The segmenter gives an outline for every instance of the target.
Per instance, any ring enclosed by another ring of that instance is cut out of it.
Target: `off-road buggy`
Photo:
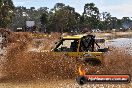
[[[108,50],[108,48],[102,48],[101,49],[100,44],[102,44],[106,41],[103,39],[98,39],[94,37],[96,36],[92,35],[75,35],[71,36],[61,37],[59,41],[54,44],[56,44],[54,48],[51,51],[58,53],[61,53],[62,52],[69,56],[72,56],[77,57],[78,60],[81,60],[92,64],[93,65],[98,64],[102,62],[104,57],[103,56],[104,52],[107,52]]]

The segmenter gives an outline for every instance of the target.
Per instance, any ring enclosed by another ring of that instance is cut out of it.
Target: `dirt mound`
[[[13,61],[17,58],[22,58],[20,57],[22,56],[18,57],[19,56],[17,55],[22,55],[24,51],[25,52],[27,50],[28,44],[29,46],[32,40],[31,34],[29,33],[23,33],[11,32],[4,29],[1,29],[0,32],[4,38],[3,45],[2,43],[3,47],[6,47],[7,54],[4,56],[4,61],[0,63],[4,65],[1,67],[5,67],[1,69],[4,70],[1,72],[5,74],[3,75],[9,75],[7,74],[9,69],[13,69],[12,70],[16,68],[9,67],[9,68],[7,67],[14,63],[19,63],[19,61],[17,62]]]
[[[7,63],[6,61],[5,68],[5,74],[9,77],[14,78],[12,79],[17,78],[18,80],[27,79],[45,79],[70,79],[75,78],[78,74],[78,66],[80,66],[80,63],[76,63],[76,58],[72,57],[66,57],[65,54],[57,54],[50,52],[52,53],[45,53],[29,52],[24,52],[18,53],[14,55],[12,54],[16,52],[17,52],[15,48],[11,54],[8,54]]]
[[[47,78],[49,79],[56,78],[54,79],[59,78],[74,78],[76,74],[76,71],[75,73],[77,66],[76,68],[75,62],[76,64],[75,58],[69,57],[71,58],[67,57],[65,57],[62,53],[61,57],[60,55],[56,55],[52,53],[36,53],[33,52],[29,53],[24,53],[20,55],[21,54],[16,55],[16,56],[9,60],[8,61],[8,65],[6,67],[7,74],[12,77],[25,78]]]
[[[11,35],[11,32],[6,30],[7,29],[4,29],[0,28],[0,34],[2,37],[3,38],[2,43],[2,47],[5,47],[7,43],[7,41],[10,37],[8,36]]]
[[[29,45],[30,46],[32,43],[32,38],[30,35],[30,33],[15,33],[11,32],[8,36],[10,36],[8,39],[8,46],[7,50],[6,63],[4,63],[3,73],[7,75],[7,78],[16,78],[21,79],[44,78],[50,78],[48,79],[57,78],[71,78],[75,77],[78,72],[77,73],[77,69],[79,65],[76,64],[76,59],[73,57],[68,57],[64,55],[66,54],[60,53],[61,54],[56,54],[51,52],[47,53],[35,52],[28,52],[27,50]],[[47,40],[50,40],[45,44],[50,45],[47,43],[51,42],[50,43],[54,41],[58,35],[56,35],[54,34],[47,38]]]
[[[3,36],[9,35],[11,32],[6,29],[2,28],[0,28],[0,33],[4,35]]]
[[[5,29],[0,29],[0,32],[4,38],[3,45],[7,46],[7,44],[14,43],[28,43],[32,41],[31,33],[28,33],[24,32],[26,33],[18,32],[20,33],[14,32],[12,32]],[[8,46],[9,46],[9,45],[8,44]]]

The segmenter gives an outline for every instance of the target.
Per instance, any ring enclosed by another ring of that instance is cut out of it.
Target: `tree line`
[[[116,29],[128,29],[132,27],[132,20],[128,17],[124,17],[121,19],[117,19],[116,17],[112,17],[110,13],[106,12],[100,12],[98,7],[93,3],[88,3],[84,5],[84,10],[82,14],[79,13],[75,11],[75,8],[68,5],[68,6],[63,3],[56,3],[52,9],[50,9],[47,7],[41,7],[37,9],[34,8],[36,7],[32,7],[29,9],[26,8],[21,6],[17,7],[14,6],[12,1],[10,0],[7,1],[9,2],[2,2],[2,0],[0,2],[0,17],[1,21],[0,23],[0,27],[8,27],[12,29],[14,31],[16,31],[16,28],[22,27],[24,31],[25,28],[26,30],[26,21],[31,21],[29,20],[35,21],[36,30],[42,32],[74,32],[87,31],[93,29],[107,30]]]
[[[13,16],[13,12],[14,6],[12,0],[7,0],[9,1],[4,0],[0,0],[0,27],[3,28],[9,27],[9,26],[12,21]]]

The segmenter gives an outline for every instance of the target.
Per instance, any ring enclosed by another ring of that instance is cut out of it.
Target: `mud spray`
[[[70,57],[66,56],[62,53],[61,54],[57,54],[50,52],[32,52],[34,51],[29,52],[28,49],[34,46],[32,34],[28,33],[14,33],[10,32],[9,35],[5,35],[8,37],[5,37],[7,42],[5,42],[7,53],[5,57],[5,63],[1,63],[3,64],[2,73],[4,73],[4,77],[1,79],[16,79],[19,81],[27,79],[28,80],[39,79],[43,79],[43,78],[47,79],[51,79],[55,78],[56,79],[60,79],[75,78],[78,64],[76,64],[76,61],[74,57]],[[58,35],[55,34],[47,37],[45,37],[48,41],[46,41],[44,46],[43,47],[43,48],[50,49],[51,47],[49,44],[51,44],[52,44],[55,39]],[[47,42],[50,43],[48,44],[47,44]]]
[[[23,80],[28,79],[26,80],[41,79],[65,79],[75,79],[78,74],[78,68],[82,63],[76,61],[75,57],[71,57],[65,56],[65,54],[64,53],[58,54],[56,54],[52,52],[44,53],[46,52],[29,52],[28,49],[32,47],[34,45],[33,43],[33,39],[32,34],[28,33],[19,33],[5,32],[6,36],[6,41],[8,41],[4,44],[7,46],[7,52],[5,60],[7,62],[3,63],[2,72],[6,76],[2,79],[16,79],[20,81]],[[94,74],[123,74],[127,73],[128,74],[132,74],[132,63],[131,65],[132,60],[132,56],[130,55],[125,54],[125,53],[120,51],[119,49],[115,49],[114,47],[110,47],[115,51],[108,52],[105,56],[104,65],[92,67],[88,65],[87,66],[89,69],[89,74],[93,73]],[[49,49],[52,47],[50,46],[48,47],[49,44],[53,45],[53,40],[56,40],[54,39],[59,38],[59,34],[51,34],[50,37],[43,37],[48,40],[44,41],[44,44],[45,42],[43,49]]]

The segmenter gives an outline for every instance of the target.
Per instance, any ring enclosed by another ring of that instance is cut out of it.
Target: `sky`
[[[75,8],[76,12],[80,12],[78,13],[82,14],[84,7],[85,4],[88,3],[92,3],[92,1],[95,5],[96,6],[98,7],[100,12],[107,12],[112,13],[110,14],[114,17],[116,17],[120,19],[123,17],[132,17],[132,0],[13,0],[14,5],[17,6],[23,6],[28,8],[33,7],[37,8],[36,9],[40,7],[48,7],[49,9],[53,8],[56,3],[65,3],[63,4],[68,5]]]

